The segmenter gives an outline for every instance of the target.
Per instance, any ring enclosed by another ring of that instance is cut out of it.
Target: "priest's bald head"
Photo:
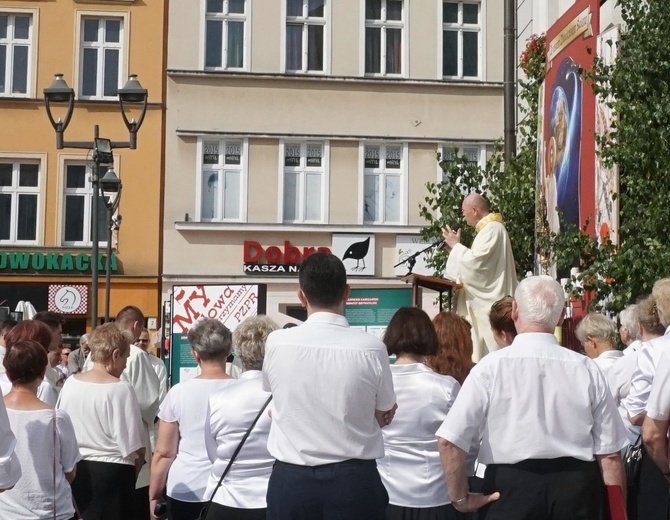
[[[462,204],[462,214],[467,224],[474,227],[479,221],[490,213],[490,207],[488,201],[480,194],[476,193],[472,193],[466,196]]]

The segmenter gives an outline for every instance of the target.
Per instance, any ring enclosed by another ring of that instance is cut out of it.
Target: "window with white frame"
[[[444,1],[443,6],[443,12],[442,73],[444,77],[455,78],[479,78],[481,74],[480,67],[482,29],[481,16],[481,2],[462,2]]]
[[[326,24],[326,0],[286,0],[286,44],[285,65],[286,71],[295,72],[324,72],[324,47]]]
[[[64,169],[63,214],[63,230],[62,239],[63,245],[82,246],[88,246],[92,244],[91,233],[92,205],[93,189],[91,181],[92,171],[90,166],[82,162],[67,162]],[[98,242],[106,244],[109,234],[107,213],[105,197],[98,195],[98,216],[96,220],[98,228]]]
[[[79,95],[83,98],[116,98],[118,92],[122,69],[124,37],[124,24],[122,18],[100,17],[91,17],[87,16],[81,18],[81,34],[80,38],[81,46],[79,59],[80,63],[80,77]]]
[[[402,144],[366,144],[363,148],[363,165],[364,171],[363,194],[363,219],[365,223],[379,223],[402,224],[403,194],[403,179],[405,168],[405,161]]]
[[[247,5],[246,0],[206,0],[205,41],[205,68],[228,70],[229,69],[245,69],[245,41],[247,17]]]
[[[0,244],[37,244],[38,213],[40,190],[40,164],[36,161],[22,161],[0,160]]]
[[[402,75],[404,17],[403,0],[365,0],[365,73],[372,75]]]
[[[201,146],[201,158],[200,217],[202,221],[239,221],[243,219],[242,205],[244,186],[244,142],[240,140],[203,140]]]
[[[0,96],[28,96],[32,32],[32,15],[6,12],[0,12]]]
[[[283,189],[283,222],[324,222],[323,194],[326,175],[326,158],[324,152],[324,143],[320,142],[286,142],[283,146],[283,170],[284,174]]]

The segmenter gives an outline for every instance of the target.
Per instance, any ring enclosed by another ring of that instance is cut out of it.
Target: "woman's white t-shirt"
[[[201,379],[195,378],[180,383],[171,388],[160,407],[158,416],[162,421],[179,423],[180,440],[177,456],[170,468],[168,475],[166,490],[169,497],[186,502],[202,502],[208,500],[210,496],[204,497],[211,466],[205,444],[205,426],[208,410],[208,403],[210,395],[237,381],[233,379]]]
[[[73,470],[80,457],[73,426],[68,414],[61,410],[56,410],[56,440],[53,431],[54,410],[17,410],[8,408],[7,412],[11,427],[17,438],[15,452],[21,464],[22,475],[15,487],[0,494],[0,518],[16,520],[52,520],[54,516],[54,497],[55,501],[56,520],[66,520],[75,516],[70,485],[64,475]],[[55,474],[55,491],[54,488],[54,458],[56,463]]]
[[[122,381],[106,383],[83,382],[75,376],[67,379],[61,391],[57,407],[66,411],[72,419],[82,457],[85,460],[133,465],[137,456],[135,452],[144,446],[144,430],[138,402],[133,389],[129,383]]]

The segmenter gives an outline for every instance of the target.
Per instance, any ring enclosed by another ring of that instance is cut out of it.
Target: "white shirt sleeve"
[[[171,423],[179,421],[179,417],[175,408],[177,400],[176,395],[181,389],[180,385],[175,385],[167,394],[165,398],[161,404],[158,412],[158,416],[160,420]]]
[[[593,408],[593,427],[592,431],[593,445],[593,451],[594,455],[605,455],[615,453],[629,445],[625,428],[613,397],[609,390],[605,376],[601,370],[594,371],[595,400]]]
[[[8,489],[14,486],[18,481],[22,474],[20,464],[14,452],[16,443],[16,439],[11,430],[9,421],[3,399],[0,399],[0,490]]]
[[[65,473],[72,471],[77,463],[81,458],[73,425],[69,415],[63,410],[56,410],[57,424],[57,429],[60,445],[60,462]]]
[[[390,410],[396,403],[396,396],[394,391],[392,375],[390,369],[390,363],[389,363],[385,348],[379,350],[379,363],[381,370],[381,376],[378,389],[376,401],[376,409],[384,412]]]
[[[118,435],[117,440],[121,455],[125,458],[129,456],[140,448],[145,447],[144,436],[144,427],[142,423],[142,418],[139,405],[133,388],[126,383],[121,382],[118,388],[123,388],[115,397],[120,401],[115,407],[111,408],[112,412],[111,422],[114,431]]]
[[[152,425],[154,421],[159,407],[160,387],[160,382],[146,352],[131,344],[131,355],[128,359],[126,368],[121,375],[120,379],[129,383],[135,392],[143,420],[148,425]]]
[[[648,399],[655,370],[653,359],[653,352],[651,347],[648,343],[644,343],[639,350],[636,368],[631,379],[631,388],[627,397],[623,400],[623,404],[631,417],[644,413]]]
[[[37,395],[38,399],[47,404],[51,406],[55,407],[58,400],[58,393],[54,387],[47,381],[45,379],[38,388]]]
[[[464,382],[447,417],[438,430],[435,435],[450,442],[468,454],[479,444],[480,434],[480,427],[485,423],[489,402],[488,392],[482,380],[471,372]]]
[[[670,352],[665,348],[661,354],[656,370],[646,408],[646,412],[649,417],[655,420],[666,421],[670,418]]]

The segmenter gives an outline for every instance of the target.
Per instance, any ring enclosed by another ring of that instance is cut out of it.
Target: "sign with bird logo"
[[[332,245],[332,253],[343,261],[348,276],[375,276],[375,238],[374,234],[333,234]]]

